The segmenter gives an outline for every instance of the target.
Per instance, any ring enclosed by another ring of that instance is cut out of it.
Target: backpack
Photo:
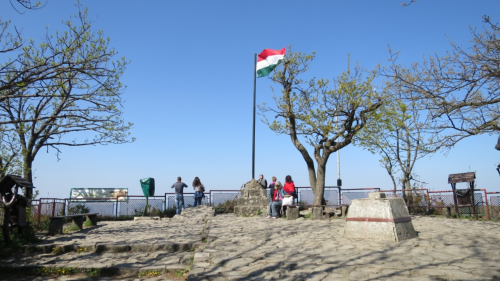
[[[205,191],[205,189],[203,185],[201,185],[199,189],[201,193],[204,193]]]

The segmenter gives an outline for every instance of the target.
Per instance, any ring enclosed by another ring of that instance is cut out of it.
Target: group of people
[[[287,197],[297,198],[297,192],[295,189],[295,185],[290,175],[286,175],[284,187],[279,180],[278,182],[276,177],[272,176],[272,182],[267,186],[267,180],[261,174],[257,182],[265,189],[270,188],[269,199],[270,201],[267,218],[278,218],[278,207],[282,206],[284,198]],[[189,186],[183,182],[181,177],[178,177],[176,182],[170,187],[175,189],[175,198],[176,214],[178,214],[185,209],[183,193],[184,188]],[[201,202],[204,195],[205,188],[198,177],[195,177],[192,184],[193,189],[195,193],[194,196],[194,207],[201,205]]]
[[[181,210],[184,210],[185,208],[184,204],[183,189],[189,187],[183,181],[182,183],[182,178],[178,177],[176,182],[170,187],[175,189],[175,198],[176,214],[180,214]],[[205,189],[204,185],[200,181],[199,177],[195,177],[195,178],[192,185],[195,193],[194,198],[194,207],[201,205],[202,198],[204,197],[204,193],[203,193]]]
[[[297,198],[297,192],[295,188],[295,185],[290,175],[285,176],[285,185],[283,186],[280,181],[277,181],[277,178],[273,176],[272,181],[268,187],[267,181],[261,173],[258,180],[257,180],[260,185],[265,189],[270,188],[270,197],[269,195],[270,202],[268,210],[268,214],[267,219],[271,218],[276,219],[278,216],[278,208],[283,205],[283,201],[286,197],[290,196],[293,198]]]

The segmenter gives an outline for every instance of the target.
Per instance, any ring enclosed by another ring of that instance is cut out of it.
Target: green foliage
[[[95,268],[90,268],[92,269],[88,269],[87,272],[86,271],[88,277],[93,278],[98,277],[103,275],[103,273],[101,269]]]
[[[263,212],[259,209],[258,208],[257,215],[261,215],[262,213]]]
[[[403,88],[393,81],[387,81],[384,91],[387,95],[386,100],[379,113],[378,118],[372,119],[371,123],[365,127],[356,139],[356,144],[375,154],[380,154],[381,158],[380,160],[381,166],[385,168],[393,183],[394,190],[400,181],[402,189],[411,189],[411,183],[409,182],[417,177],[413,173],[413,169],[417,160],[430,155],[441,149],[442,143],[436,141],[435,137],[429,133],[433,128],[433,122],[425,116],[426,114],[425,108],[421,100],[417,99],[413,91]]]
[[[189,270],[187,269],[179,269],[181,270],[176,270],[174,273],[174,277],[179,278],[183,277],[185,274],[189,273]]]
[[[88,11],[77,3],[78,13],[65,22],[67,31],[45,35],[40,42],[31,41],[24,43],[12,36],[4,36],[5,44],[12,47],[9,51],[12,57],[0,65],[0,102],[6,119],[0,120],[0,125],[6,125],[8,130],[16,133],[23,156],[23,174],[28,181],[32,181],[32,164],[38,152],[43,148],[54,148],[58,156],[61,146],[73,146],[117,144],[135,141],[130,136],[131,123],[126,123],[123,119],[121,95],[125,88],[120,80],[129,62],[124,57],[115,59],[117,53],[110,45],[109,38],[105,37],[102,30],[93,31],[91,22],[88,18]],[[69,135],[73,135],[77,132],[90,134],[89,138],[68,140]]]
[[[76,224],[73,224],[70,226],[66,229],[65,228],[65,233],[67,233],[71,231],[76,231],[80,230]]]
[[[68,215],[82,214],[89,213],[90,211],[90,209],[86,206],[84,204],[78,203],[80,204],[73,205],[69,207],[68,208]]]
[[[222,212],[230,213],[234,213],[234,206],[233,201],[229,200],[227,200],[223,203],[220,203],[215,206],[215,212],[218,213],[224,213]]]
[[[312,214],[310,213],[306,214],[303,216],[307,219],[309,219],[310,218]]]
[[[53,247],[52,250],[52,254],[57,255],[59,255],[63,253],[63,250],[61,246],[55,246],[57,247]]]
[[[85,227],[89,227],[92,226],[92,222],[88,219],[84,222],[83,226]]]
[[[311,186],[315,195],[314,204],[324,204],[323,196],[325,183],[326,165],[330,155],[350,144],[354,141],[358,133],[369,123],[380,116],[379,111],[384,95],[375,91],[372,83],[376,75],[376,71],[369,72],[357,65],[352,69],[348,59],[346,71],[332,80],[312,78],[308,80],[301,78],[309,68],[315,57],[314,51],[311,55],[306,55],[299,52],[293,53],[290,47],[282,65],[282,69],[277,68],[271,79],[282,87],[281,94],[273,97],[276,106],[272,107],[262,104],[259,108],[264,116],[264,121],[274,133],[289,135],[293,144],[306,162]],[[313,158],[303,145],[303,140],[313,148]],[[275,120],[269,120],[267,115],[271,115]]]

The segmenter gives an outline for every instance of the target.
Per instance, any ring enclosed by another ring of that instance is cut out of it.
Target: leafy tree
[[[325,204],[324,193],[326,170],[326,166],[330,155],[348,145],[352,142],[357,133],[361,131],[370,119],[375,117],[378,110],[382,103],[380,95],[373,91],[372,82],[376,74],[372,73],[365,77],[363,69],[356,66],[352,71],[348,63],[348,70],[331,82],[325,79],[312,79],[307,81],[299,77],[308,70],[316,54],[307,55],[289,51],[285,56],[282,70],[276,70],[271,79],[282,87],[281,96],[273,96],[277,107],[270,107],[265,104],[259,106],[261,112],[275,115],[275,120],[270,122],[264,114],[266,124],[276,133],[289,135],[292,143],[302,156],[306,163],[308,171],[310,185],[315,196],[313,204],[317,205]],[[298,138],[302,136],[305,142],[313,148],[313,157]],[[334,85],[330,89],[330,84]]]
[[[432,129],[432,120],[426,118],[424,107],[421,100],[415,98],[415,93],[403,89],[397,84],[390,81],[386,83],[385,91],[390,92],[391,98],[382,106],[379,118],[373,121],[377,123],[367,125],[360,135],[358,144],[372,152],[382,156],[380,162],[390,176],[393,183],[394,190],[397,190],[397,182],[401,182],[402,189],[411,189],[411,180],[414,179],[413,171],[417,160],[436,152],[440,147],[440,143],[435,142],[433,136],[427,132]]]
[[[61,146],[78,146],[118,144],[134,141],[129,137],[132,124],[124,122],[121,109],[121,98],[124,88],[120,80],[128,62],[123,58],[113,61],[116,51],[109,47],[109,39],[104,38],[101,30],[92,32],[87,10],[80,7],[79,12],[75,19],[76,24],[70,21],[65,22],[68,31],[46,36],[38,46],[33,40],[22,48],[22,53],[14,59],[6,63],[0,71],[3,82],[0,86],[0,117],[5,119],[4,124],[8,124],[16,133],[22,149],[24,178],[32,182],[32,164],[38,152],[43,148],[54,148],[59,154]]]
[[[481,32],[471,28],[472,37],[471,47],[465,49],[456,43],[451,42],[452,50],[444,56],[429,56],[419,63],[415,63],[408,67],[401,65],[397,63],[398,53],[390,51],[392,64],[387,68],[382,69],[382,74],[393,79],[402,89],[415,93],[428,111],[429,117],[433,122],[435,142],[443,142],[445,147],[451,148],[459,141],[467,137],[486,133],[491,134],[498,134],[500,130],[499,120],[500,116],[500,73],[499,69],[500,61],[500,29],[490,21],[486,16],[484,20],[490,24]],[[496,148],[500,151],[500,136]]]

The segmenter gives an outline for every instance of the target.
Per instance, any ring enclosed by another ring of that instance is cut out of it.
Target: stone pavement
[[[165,268],[171,272],[191,268],[188,280],[414,280],[500,280],[500,225],[496,222],[487,222],[425,217],[413,217],[413,224],[420,237],[398,243],[347,239],[342,238],[345,221],[341,219],[321,220],[300,219],[291,221],[284,219],[266,219],[262,217],[236,217],[232,215],[213,216],[213,209],[206,207],[188,208],[183,215],[159,221],[144,221],[102,222],[96,227],[70,234],[46,238],[41,244],[32,248],[35,253],[0,261],[2,265],[27,267],[32,266],[52,268],[73,267],[112,270],[115,277],[88,278],[83,274],[56,278],[53,280],[74,280],[78,279],[97,280],[117,279],[134,280],[175,280],[172,274],[165,274]],[[141,277],[141,272],[156,270],[161,276],[151,278]],[[63,254],[55,255],[47,252],[58,245]],[[22,277],[23,280],[48,280],[47,277]],[[87,251],[81,250],[87,244]]]
[[[426,217],[413,217],[413,224],[420,237],[398,243],[360,240],[349,240],[342,237],[345,220],[337,219],[319,221],[300,219],[293,221],[282,219],[245,218],[227,215],[215,217],[212,221],[207,244],[202,251],[196,253],[189,280],[374,280],[500,280],[500,224],[493,222],[473,221]]]

